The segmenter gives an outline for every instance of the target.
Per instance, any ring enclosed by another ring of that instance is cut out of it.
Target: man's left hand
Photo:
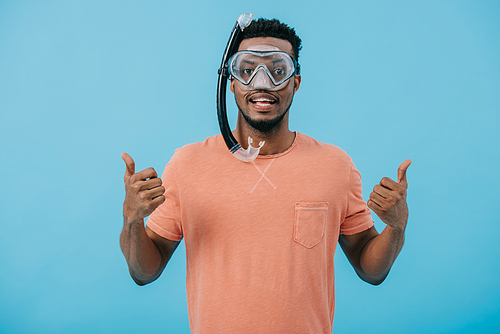
[[[410,160],[406,160],[398,167],[398,183],[389,178],[384,177],[379,184],[375,186],[367,202],[368,207],[377,214],[382,221],[388,225],[396,228],[405,229],[408,218],[408,208],[406,200],[408,184],[406,176],[406,172],[412,161]]]

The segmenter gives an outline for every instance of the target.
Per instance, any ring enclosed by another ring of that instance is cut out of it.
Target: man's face
[[[301,80],[300,75],[296,75],[289,79],[283,88],[277,91],[259,90],[245,90],[242,83],[233,79],[231,80],[230,89],[234,93],[237,106],[243,119],[239,117],[239,121],[245,121],[253,128],[263,133],[269,132],[276,128],[283,120],[288,120],[288,111],[293,100],[293,96],[299,87]],[[292,46],[288,41],[271,37],[257,37],[243,40],[240,45],[238,51],[247,50],[254,50],[273,49],[286,52],[293,57]]]

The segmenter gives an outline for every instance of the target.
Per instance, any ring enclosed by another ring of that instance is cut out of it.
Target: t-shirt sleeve
[[[340,227],[340,233],[348,235],[359,233],[373,226],[373,221],[371,217],[371,212],[362,197],[362,188],[361,175],[352,162],[351,161],[351,166],[349,182],[349,188],[347,194],[347,207],[346,216]]]
[[[171,160],[166,166],[162,178],[162,184],[165,188],[165,202],[160,205],[149,217],[146,224],[150,229],[162,237],[174,241],[179,241],[183,238],[183,234],[181,220],[181,211],[179,194],[175,174],[175,169]]]

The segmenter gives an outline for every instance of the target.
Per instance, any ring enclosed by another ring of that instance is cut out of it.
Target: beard
[[[279,126],[280,124],[289,111],[290,106],[281,114],[272,119],[264,120],[257,120],[253,119],[248,115],[238,106],[239,111],[245,120],[252,128],[261,133],[269,133]]]

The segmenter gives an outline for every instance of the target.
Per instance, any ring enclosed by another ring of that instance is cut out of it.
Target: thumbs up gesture
[[[121,157],[124,161],[126,165],[126,169],[124,179],[126,194],[123,207],[124,220],[128,222],[138,221],[141,220],[152,213],[157,207],[165,201],[165,197],[164,195],[165,189],[162,185],[162,180],[157,175],[156,171],[152,168],[148,168],[136,173],[135,172],[135,161],[126,153],[122,153]]]
[[[370,209],[377,214],[384,223],[393,227],[405,229],[408,218],[408,208],[406,200],[407,194],[408,182],[407,184],[406,172],[412,161],[410,160],[406,160],[398,167],[398,181],[396,182],[386,177],[383,178],[379,184],[374,187],[373,191],[370,195],[367,204]]]

